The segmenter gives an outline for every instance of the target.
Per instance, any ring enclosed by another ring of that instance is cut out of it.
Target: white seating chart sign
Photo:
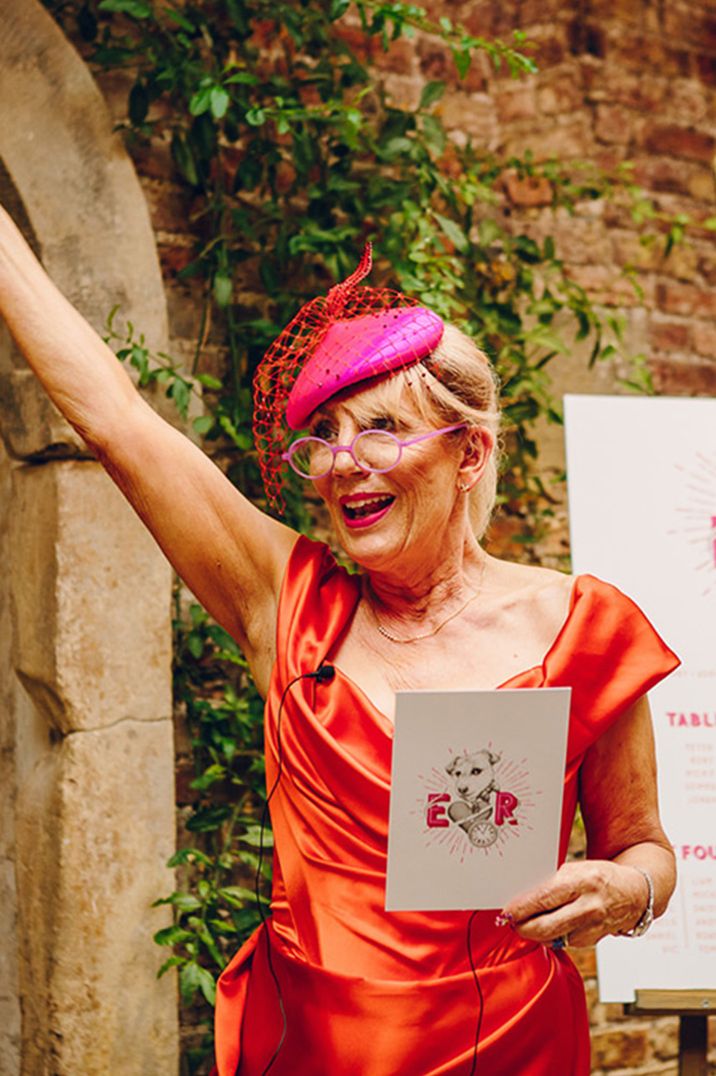
[[[679,883],[668,912],[643,939],[606,938],[597,948],[600,996],[603,1001],[634,1002],[636,989],[671,990],[716,988],[716,399],[570,396],[565,398],[568,485],[574,573],[592,573],[616,585],[635,600],[682,662],[682,667],[650,692],[659,770],[659,790],[662,821],[676,853]]]

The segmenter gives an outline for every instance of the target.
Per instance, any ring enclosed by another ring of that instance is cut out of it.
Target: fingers
[[[595,896],[581,896],[575,900],[553,912],[535,916],[522,922],[515,922],[514,929],[521,937],[542,944],[548,944],[563,938],[570,947],[590,946],[610,932],[605,927],[604,904]]]
[[[529,892],[520,895],[505,906],[504,913],[510,916],[517,925],[532,918],[557,909],[577,898],[581,890],[580,879],[574,877],[572,872],[562,867],[542,884]]]
[[[503,921],[508,921],[521,937],[543,944],[567,937],[569,946],[589,946],[609,934],[621,929],[625,917],[631,915],[633,884],[632,872],[609,861],[589,861],[566,864],[540,886],[510,902],[501,913]]]

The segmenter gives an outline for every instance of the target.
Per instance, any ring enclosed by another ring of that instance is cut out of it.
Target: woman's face
[[[338,452],[332,473],[313,482],[328,507],[339,541],[351,558],[366,569],[420,571],[421,561],[441,550],[444,537],[464,519],[464,496],[457,491],[458,474],[464,456],[465,432],[457,430],[405,448],[398,466],[383,474],[366,472],[356,465],[348,452]],[[405,392],[400,399],[389,382],[337,397],[323,405],[312,418],[310,432],[332,444],[349,445],[358,433],[371,429],[388,430],[403,441],[438,428],[427,424]]]

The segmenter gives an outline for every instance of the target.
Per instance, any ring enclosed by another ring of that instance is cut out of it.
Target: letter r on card
[[[517,825],[517,819],[513,818],[513,813],[519,802],[516,796],[510,792],[502,791],[496,792],[495,809],[495,825],[500,826],[506,821],[513,825]]]

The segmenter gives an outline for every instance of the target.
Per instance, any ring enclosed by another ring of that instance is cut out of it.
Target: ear
[[[468,430],[465,442],[461,464],[457,475],[458,487],[465,492],[470,491],[480,480],[495,449],[495,438],[491,431],[484,427],[478,427]]]

